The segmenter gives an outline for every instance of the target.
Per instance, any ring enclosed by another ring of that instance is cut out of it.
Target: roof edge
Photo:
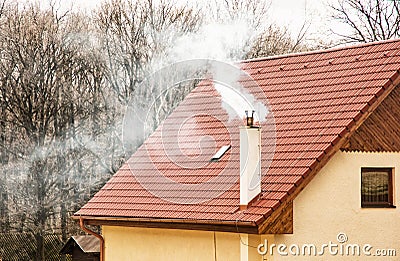
[[[262,57],[243,60],[235,62],[235,64],[245,64],[251,62],[256,62],[270,60],[285,58],[317,54],[326,53],[345,50],[361,48],[369,46],[379,45],[381,44],[395,42],[400,41],[400,39],[391,39],[387,40],[383,40],[365,43],[359,43],[353,44],[346,46],[342,46],[342,45],[331,47],[324,49],[319,49],[310,51],[306,51],[291,53],[277,55]]]
[[[134,227],[157,228],[174,229],[197,230],[209,231],[232,232],[241,233],[258,234],[258,227],[256,223],[248,221],[210,220],[175,219],[146,218],[117,217],[103,216],[78,216],[74,215],[71,219],[78,220],[81,218],[87,222],[85,223],[89,225],[110,226],[121,226]]]

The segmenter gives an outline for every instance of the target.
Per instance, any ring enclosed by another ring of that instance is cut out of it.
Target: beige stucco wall
[[[120,261],[129,260],[216,260],[220,261],[227,260],[231,261],[240,260],[310,260],[400,260],[400,157],[400,153],[352,153],[338,152],[299,195],[294,202],[294,235],[243,235],[239,238],[239,234],[215,232],[215,249],[214,244],[214,232],[119,227],[103,226],[103,233],[105,240],[105,247],[106,261],[116,260]],[[361,167],[395,167],[395,192],[394,203],[399,206],[394,209],[364,209],[360,208]],[[345,246],[349,244],[359,244],[361,248],[366,244],[370,244],[373,248],[368,250],[372,253],[378,248],[387,249],[396,249],[398,257],[366,257],[362,252],[360,256],[345,256],[329,254],[329,249],[325,248],[325,254],[321,256],[293,256],[287,249],[282,251],[289,254],[285,257],[277,253],[277,246],[283,244],[288,248],[294,244],[302,248],[304,244],[314,244],[320,253],[321,246],[330,243]],[[277,245],[274,249],[273,256],[267,255],[263,257],[257,253],[254,247],[261,242],[265,243],[266,239],[269,245],[273,244]],[[342,245],[337,241],[337,233],[345,233],[349,240]]]
[[[214,243],[214,232],[167,229],[121,227],[103,226],[103,234],[105,241],[105,260],[108,261],[114,260],[121,261],[139,260],[137,261],[170,260],[191,260],[196,261],[211,260],[215,260],[215,253],[217,261],[231,261],[240,260],[240,243],[238,234],[218,232],[215,233],[215,246]]]
[[[385,257],[368,257],[364,255],[347,257],[339,255],[334,256],[327,253],[323,256],[314,257],[313,260],[400,260],[400,153],[354,153],[338,152],[301,193],[297,197],[294,201],[294,235],[275,235],[275,244],[283,243],[288,247],[292,244],[314,244],[319,247],[330,242],[340,245],[358,244],[362,247],[366,244],[372,245],[371,254],[378,248],[387,249],[396,249],[398,256],[393,258]],[[361,185],[361,167],[395,167],[394,184],[394,204],[398,206],[394,209],[386,208],[377,209],[369,208],[361,208],[361,197],[360,193]],[[337,238],[338,233],[346,233],[348,241],[343,244],[339,244]],[[288,257],[297,260],[311,260],[310,255],[303,258],[298,256],[294,257],[288,253]],[[278,255],[273,260],[283,260],[287,259]],[[326,248],[324,252],[330,252]]]

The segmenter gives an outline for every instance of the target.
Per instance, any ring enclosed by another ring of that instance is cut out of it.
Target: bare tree
[[[138,1],[112,0],[108,2],[104,2],[96,14],[94,19],[98,30],[98,34],[102,41],[101,46],[104,56],[108,81],[119,97],[120,101],[126,102],[133,94],[137,95],[142,98],[143,90],[136,89],[145,76],[149,71],[152,59],[160,55],[171,42],[173,38],[195,29],[199,22],[198,16],[198,12],[186,6],[176,7],[170,1],[153,2],[152,0]]]
[[[148,103],[153,103],[151,110],[153,130],[195,86],[195,80],[167,90],[163,88],[164,79],[158,79],[150,84],[143,84],[145,77],[163,64],[162,58],[179,37],[195,32],[205,23],[208,9],[200,9],[184,4],[177,6],[168,1],[140,1],[110,0],[103,3],[92,15],[72,12],[61,13],[53,6],[47,9],[35,4],[24,4],[3,0],[0,4],[0,190],[0,230],[7,231],[31,232],[35,235],[37,243],[36,260],[44,260],[44,235],[57,232],[65,241],[73,229],[68,216],[79,208],[110,175],[116,172],[126,155],[122,149],[121,124],[125,105],[132,104],[138,109],[148,108]],[[249,12],[255,27],[264,27],[256,41],[249,41],[249,58],[300,50],[302,46],[302,37],[293,41],[287,30],[266,24],[265,12],[268,5],[248,0],[225,1],[220,8],[223,13],[218,19],[237,19]],[[129,153],[143,141],[142,135]],[[170,78],[176,77],[172,71]]]
[[[396,0],[339,0],[336,5],[331,5],[333,12],[333,18],[346,25],[351,29],[351,33],[343,35],[341,32],[333,32],[342,37],[348,42],[368,42],[396,38],[400,36],[400,1]]]
[[[233,58],[238,59],[248,59],[295,52],[308,50],[310,49],[305,42],[309,26],[309,22],[305,20],[296,37],[293,37],[289,29],[271,22],[269,14],[271,2],[267,0],[256,1],[246,0],[229,0],[219,1],[215,0],[207,5],[207,9],[215,10],[211,14],[211,20],[224,23],[228,23],[232,21],[239,21],[247,23],[249,30],[253,31],[248,40],[243,46],[241,50],[237,50],[237,52],[232,54]]]
[[[230,20],[246,20],[251,24],[253,28],[266,27],[268,23],[268,15],[266,15],[268,12],[271,4],[269,0],[251,1],[253,0],[225,0],[221,1],[215,0],[209,2],[206,6],[206,10],[205,10],[207,17],[215,21],[226,22]]]
[[[258,36],[252,44],[250,51],[246,55],[246,59],[261,57],[265,57],[275,55],[297,52],[310,50],[312,47],[307,46],[304,41],[307,29],[300,31],[297,38],[293,38],[287,28],[281,28],[275,25],[270,25],[267,29]]]
[[[103,56],[104,71],[108,86],[118,95],[118,101],[116,114],[121,118],[126,105],[134,105],[136,109],[142,110],[147,107],[152,97],[157,97],[162,90],[162,86],[154,86],[150,88],[142,83],[145,77],[152,73],[156,67],[162,65],[161,60],[167,48],[171,46],[175,38],[196,30],[201,22],[200,11],[185,5],[176,6],[170,1],[155,1],[149,0],[137,1],[111,0],[102,3],[99,9],[95,12],[94,19],[97,34],[100,39],[100,52]],[[176,104],[181,100],[177,97],[168,103],[164,102],[168,95],[164,94],[157,102],[162,102],[155,107],[164,111],[163,116],[158,118],[161,114],[154,114],[154,120],[158,123],[171,111],[163,105]],[[136,133],[134,142],[132,141],[130,153],[143,142],[144,133]],[[145,119],[141,118],[139,123],[144,124]],[[182,93],[179,97],[185,97]]]
[[[97,136],[107,131],[107,124],[114,124],[107,115],[106,109],[109,105],[106,99],[114,97],[103,92],[104,78],[97,53],[89,51],[93,46],[88,32],[83,30],[88,24],[78,17],[67,13],[60,14],[53,9],[44,9],[34,4],[21,5],[11,4],[5,6],[0,21],[0,45],[1,49],[0,66],[0,107],[1,111],[0,128],[3,130],[0,141],[2,147],[1,166],[1,173],[9,173],[5,179],[1,179],[0,186],[6,181],[7,194],[3,197],[12,202],[11,206],[2,206],[2,209],[12,212],[12,226],[5,222],[3,226],[10,226],[10,230],[29,231],[35,235],[37,248],[35,260],[44,260],[44,236],[49,233],[60,232],[65,241],[68,231],[68,216],[87,196],[88,170],[108,174],[97,166],[104,166],[93,156],[92,149],[88,144],[93,143],[92,134]],[[99,148],[104,140],[99,139],[96,143]],[[81,161],[91,162],[88,166],[82,165]],[[108,148],[109,144],[104,144],[104,148]]]

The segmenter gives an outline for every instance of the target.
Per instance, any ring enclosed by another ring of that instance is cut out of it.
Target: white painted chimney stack
[[[254,117],[254,110],[251,116],[249,116],[246,110],[247,120],[247,126],[240,127],[240,210],[246,209],[249,203],[257,196],[261,193],[261,128],[259,127],[253,126]]]

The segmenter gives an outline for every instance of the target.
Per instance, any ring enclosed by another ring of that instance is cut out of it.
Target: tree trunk
[[[35,261],[43,261],[45,260],[44,247],[44,238],[43,234],[40,233],[40,230],[39,232],[35,234],[36,244],[36,252]]]

